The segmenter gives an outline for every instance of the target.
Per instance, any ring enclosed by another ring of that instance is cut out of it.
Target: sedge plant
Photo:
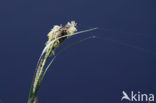
[[[37,93],[45,75],[48,69],[55,59],[55,58],[65,50],[75,44],[77,44],[86,40],[91,39],[89,38],[94,38],[94,36],[91,36],[86,38],[72,43],[68,45],[62,49],[57,53],[55,55],[55,51],[64,41],[64,40],[72,36],[82,33],[91,31],[96,29],[98,28],[94,28],[77,32],[77,23],[74,21],[70,21],[72,22],[68,22],[64,27],[61,25],[54,25],[54,26],[48,34],[48,40],[45,44],[45,46],[41,54],[36,67],[33,78],[30,89],[29,93],[28,102],[26,103],[37,103]],[[50,62],[48,64],[46,63],[47,61],[50,58],[52,58]],[[47,67],[46,65],[44,64],[47,64]]]

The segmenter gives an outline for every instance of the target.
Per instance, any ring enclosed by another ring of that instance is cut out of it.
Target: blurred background
[[[79,25],[77,30],[83,30],[98,26],[99,29],[94,31],[81,34],[71,38],[64,42],[64,46],[73,42],[74,41],[82,39],[91,35],[95,35],[97,38],[86,41],[70,48],[58,57],[48,71],[39,91],[39,103],[113,103],[117,103],[121,102],[122,92],[123,90],[128,93],[132,91],[144,93],[152,93],[156,95],[156,49],[156,13],[155,0],[64,0],[8,0],[1,0],[0,3],[0,59],[0,103],[26,103],[28,97],[29,89],[38,58],[47,40],[47,34],[55,24],[61,25],[59,24],[65,25],[68,21],[75,20]]]

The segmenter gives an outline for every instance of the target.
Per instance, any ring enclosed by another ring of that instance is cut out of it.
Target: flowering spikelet
[[[48,47],[46,51],[44,56],[42,56],[42,57],[39,64],[37,68],[35,79],[33,85],[33,93],[35,93],[38,83],[39,80],[42,74],[44,65],[45,65],[47,59],[50,55],[54,55],[55,49],[68,37],[64,37],[62,38],[57,40]],[[68,22],[64,27],[57,25],[54,26],[48,34],[47,37],[48,35],[48,40],[45,45],[47,46],[51,41],[57,38],[65,35],[69,35],[69,36],[77,31],[76,27],[77,25],[78,24],[74,22],[76,21],[70,21],[72,22]]]
[[[74,33],[78,30],[76,29],[77,23],[74,22],[76,21],[70,21],[72,22],[68,22],[65,26],[66,27],[58,26],[60,25],[55,25],[52,30],[48,33],[48,42],[47,40],[46,45],[51,41],[57,38],[65,35],[69,35]],[[47,51],[48,54],[53,54],[54,56],[54,52],[57,47],[63,42],[65,38],[63,38],[58,40],[57,40],[51,45]]]

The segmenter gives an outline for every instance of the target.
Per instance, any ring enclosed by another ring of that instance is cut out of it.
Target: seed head
[[[53,40],[57,38],[65,35],[69,35],[75,33],[77,30],[76,25],[77,27],[77,23],[74,21],[70,21],[72,22],[68,22],[64,27],[57,25],[54,26],[48,34],[48,42],[47,40],[46,45]],[[47,54],[50,55],[50,54],[54,55],[55,49],[67,38],[65,37],[60,39],[58,40],[57,40],[52,44],[51,45],[47,50]]]

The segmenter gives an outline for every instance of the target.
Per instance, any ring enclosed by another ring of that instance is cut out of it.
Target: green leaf
[[[56,58],[58,55],[59,55],[72,46],[80,43],[92,38],[95,38],[95,36],[90,36],[88,37],[83,39],[72,43],[63,48],[53,57],[51,61],[46,68],[39,81],[39,85],[37,86],[41,86],[40,85],[46,73],[50,66]],[[38,88],[39,88],[39,87],[38,87]]]

